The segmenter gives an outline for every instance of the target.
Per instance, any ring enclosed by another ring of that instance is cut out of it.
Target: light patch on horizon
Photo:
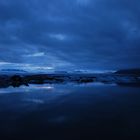
[[[2,62],[1,60],[0,65],[0,66],[4,65],[8,65],[12,63],[8,62]]]
[[[39,52],[37,53],[30,54],[24,55],[22,56],[26,57],[40,57],[45,56],[45,53],[43,52]]]
[[[56,67],[48,66],[41,66],[30,64],[21,63],[20,65],[20,63],[16,63],[4,62],[0,62],[0,66],[1,68],[0,69],[2,70],[9,69],[16,70],[16,69],[28,71],[45,71],[54,70],[55,68]]]
[[[63,41],[67,39],[67,36],[63,34],[50,34],[49,36],[52,38],[57,39],[55,40]]]
[[[26,69],[35,70],[39,71],[50,70],[54,70],[54,67],[48,66],[28,66],[30,67],[26,67]]]
[[[18,63],[15,63],[2,61],[0,62],[0,66],[13,66],[14,68],[14,66],[18,67],[22,66],[27,67],[31,65],[31,64]]]

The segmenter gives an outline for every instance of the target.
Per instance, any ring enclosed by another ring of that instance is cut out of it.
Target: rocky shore
[[[98,82],[106,84],[116,84],[120,86],[139,86],[140,88],[140,75],[138,74],[128,74],[120,73],[102,74],[70,74],[66,73],[68,74],[36,74],[24,75],[20,74],[6,75],[0,75],[0,88],[6,88],[10,86],[17,87],[18,87],[22,85],[28,86],[31,84],[64,84],[69,83],[82,84]]]

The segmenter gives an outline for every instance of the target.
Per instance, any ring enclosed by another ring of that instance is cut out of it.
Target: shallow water
[[[27,87],[14,88],[10,87],[6,89],[0,89],[0,136],[4,139],[39,139],[44,140],[69,139],[74,140],[83,139],[87,140],[90,139],[94,140],[107,139],[133,139],[140,138],[140,133],[139,135],[140,127],[140,88],[130,87],[121,87],[114,84],[108,85],[98,83],[94,84],[88,84],[78,85],[74,84],[54,85],[31,85]]]

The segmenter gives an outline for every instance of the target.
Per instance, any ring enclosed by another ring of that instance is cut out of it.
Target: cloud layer
[[[123,68],[138,67],[140,64],[140,54],[139,56],[140,48],[140,7],[139,9],[140,1],[138,0],[133,0],[133,2],[126,0],[73,0],[69,1],[63,0],[26,0],[22,1],[16,0],[1,0],[0,3],[0,63],[26,64],[33,65],[36,67],[52,67],[56,69],[77,69],[110,70]]]

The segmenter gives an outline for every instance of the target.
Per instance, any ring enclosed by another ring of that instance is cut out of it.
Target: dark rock
[[[136,69],[131,69],[119,70],[116,72],[114,73],[117,74],[131,74],[129,75],[133,74],[136,75],[140,75],[140,68]]]
[[[22,85],[24,85],[28,86],[28,84],[24,79],[23,77],[22,79],[22,77],[18,75],[15,75],[11,77],[10,80],[12,86],[14,87],[18,87]]]
[[[79,79],[75,80],[77,83],[91,83],[95,81],[93,78],[85,77],[80,77]]]

